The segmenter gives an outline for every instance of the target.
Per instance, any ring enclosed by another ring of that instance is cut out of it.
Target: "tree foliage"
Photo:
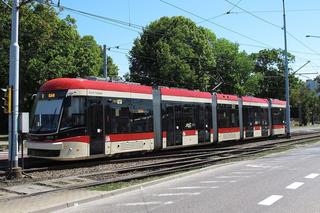
[[[31,97],[45,81],[55,78],[62,77],[102,76],[102,50],[95,40],[92,36],[80,36],[77,30],[75,19],[68,16],[64,19],[59,18],[57,12],[51,7],[35,3],[30,3],[20,7],[19,35],[20,57],[20,111],[30,111],[32,103]],[[0,4],[0,88],[8,86],[9,68],[9,55],[11,28],[11,11],[4,4]],[[116,78],[118,74],[118,68],[112,62],[110,57],[108,65],[112,75]],[[0,120],[4,116],[0,111]]]
[[[259,84],[262,77],[259,73],[253,73],[254,66],[254,62],[246,52],[239,50],[239,45],[231,42],[225,39],[218,39],[215,43],[214,48],[217,65],[212,69],[211,73],[212,81],[211,79],[212,86],[217,85],[222,79],[223,85],[217,90],[224,93],[242,95],[258,95],[260,91],[259,88]],[[218,74],[218,78],[216,77]],[[215,80],[218,79],[218,81]]]
[[[198,27],[189,19],[180,16],[178,17],[163,17],[159,20],[151,23],[144,29],[140,37],[134,41],[134,45],[130,53],[130,80],[150,85],[163,85],[193,89],[206,90],[210,79],[210,72],[216,64],[215,60],[214,43],[216,38],[214,34],[202,27]]]
[[[19,36],[20,54],[20,87],[21,106],[22,110],[29,110],[31,102],[30,98],[39,88],[41,84],[50,79],[61,77],[74,77],[97,76],[102,76],[102,67],[103,61],[101,48],[92,36],[80,36],[77,30],[75,19],[68,16],[64,19],[59,18],[57,12],[51,7],[35,3],[25,5],[20,8]],[[0,74],[2,77],[0,80],[0,86],[5,87],[8,83],[9,57],[10,38],[11,30],[10,10],[3,5],[5,4],[0,4],[0,21],[1,25],[0,34],[0,46],[1,50],[0,67]],[[112,71],[111,74],[117,76],[117,67],[113,64],[111,58],[109,65]]]
[[[225,39],[217,39],[214,33],[207,29],[198,26],[188,18],[180,17],[163,17],[147,26],[144,30],[140,37],[135,40],[134,45],[130,53],[130,74],[126,78],[143,84],[152,85],[160,85],[192,89],[196,89],[204,91],[210,91],[218,85],[222,85],[216,91],[227,93],[241,94],[248,94],[253,95],[259,93],[259,84],[260,74],[253,73],[254,65],[253,61],[245,52],[241,52],[238,45]]]
[[[285,90],[284,59],[284,52],[280,49],[264,49],[256,53],[252,54],[253,60],[255,61],[255,65],[254,72],[262,74],[263,78],[262,77],[261,82],[260,86],[261,88],[260,97],[270,97],[280,99],[284,99]],[[299,83],[299,79],[292,74],[289,74],[289,84],[291,89],[295,88]],[[295,59],[292,54],[288,53],[288,64],[293,63]],[[289,65],[289,73],[292,71]]]

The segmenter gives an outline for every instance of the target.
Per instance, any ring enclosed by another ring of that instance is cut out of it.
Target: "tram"
[[[27,143],[28,157],[45,158],[59,160],[75,160],[108,156],[121,153],[158,150],[192,145],[216,143],[233,140],[244,140],[252,138],[266,137],[285,134],[285,101],[270,99],[264,99],[246,96],[240,97],[233,95],[194,91],[183,89],[160,87],[155,88],[138,84],[113,82],[75,78],[57,78],[49,81],[42,85],[37,95],[31,115],[31,128]]]

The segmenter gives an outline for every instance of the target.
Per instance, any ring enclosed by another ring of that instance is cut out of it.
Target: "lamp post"
[[[284,0],[282,0],[283,6],[283,19],[284,27],[283,25],[284,35],[285,50],[284,51],[285,59],[284,63],[285,67],[285,90],[286,108],[286,136],[289,138],[291,136],[290,129],[290,107],[289,92],[289,88],[288,65],[287,46],[286,23],[285,8],[285,4]]]
[[[311,37],[314,38],[320,38],[320,36],[314,35],[306,35],[307,38]]]

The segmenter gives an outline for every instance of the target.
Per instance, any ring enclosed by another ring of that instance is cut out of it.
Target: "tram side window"
[[[238,127],[239,125],[238,106],[236,105],[222,104],[218,104],[217,111],[218,115],[218,126],[219,128]]]
[[[130,112],[130,119],[131,131],[132,133],[147,132],[152,132],[153,130],[153,116],[152,101],[150,100],[133,100],[131,101]]]
[[[206,126],[206,128],[207,128],[211,129],[212,127],[212,108],[211,104],[206,104],[205,109]]]
[[[195,119],[195,113],[194,111],[195,105],[191,104],[184,104],[183,107],[183,117],[182,115],[183,121],[183,130],[187,130],[194,129],[196,128]]]
[[[259,125],[261,124],[261,120],[262,108],[257,106],[255,106],[254,108],[253,106],[254,116],[255,120],[254,125]]]
[[[70,97],[70,99],[65,99],[63,111],[63,116],[62,116],[60,129],[63,130],[68,128],[75,127],[84,126],[85,124],[85,113],[86,101],[85,97]]]
[[[179,121],[178,115],[179,113],[177,114],[175,109],[177,109],[177,105],[176,103],[164,102],[166,103],[162,103],[162,120],[161,122],[163,131],[171,131],[175,130],[178,125]]]
[[[262,125],[268,125],[269,124],[268,117],[268,108],[262,108],[261,112],[262,110],[261,121]]]
[[[272,124],[275,125],[284,124],[285,122],[285,109],[283,108],[272,108]]]
[[[107,101],[105,109],[106,111],[106,133],[109,134],[125,133],[129,133],[130,117],[130,110],[129,112],[130,101],[129,99],[115,98],[108,98]]]

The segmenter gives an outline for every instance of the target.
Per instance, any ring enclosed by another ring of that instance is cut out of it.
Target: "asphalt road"
[[[279,212],[298,212],[305,213],[320,212],[320,143],[315,145],[300,148],[277,154],[270,155],[256,160],[245,161],[207,168],[196,173],[164,182],[154,185],[111,197],[76,206],[61,210],[58,212],[113,212],[118,213],[131,212],[147,213],[154,212],[160,213],[167,212],[184,213],[195,212],[199,213],[206,212],[210,213],[217,212],[242,212],[246,213],[257,212],[270,212],[274,213]]]

